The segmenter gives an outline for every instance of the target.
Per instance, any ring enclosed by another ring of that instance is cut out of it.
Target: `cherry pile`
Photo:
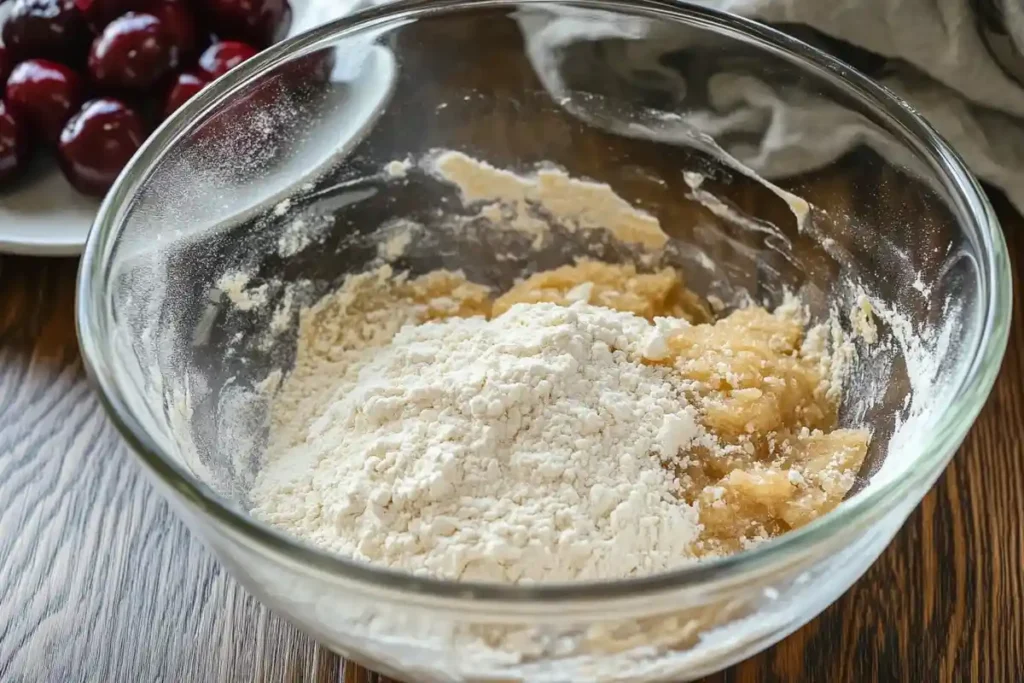
[[[102,197],[152,129],[209,83],[285,35],[292,17],[288,0],[15,0],[0,33],[0,189],[17,179],[37,149],[53,150],[65,177],[79,192]]]

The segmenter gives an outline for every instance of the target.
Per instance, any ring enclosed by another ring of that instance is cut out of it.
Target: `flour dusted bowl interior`
[[[696,677],[748,656],[807,621],[847,588],[874,560],[948,461],[989,390],[1005,343],[1009,291],[1005,250],[987,202],[957,159],[921,121],[876,87],[806,46],[733,17],[657,2],[425,2],[367,13],[293,39],[237,70],[195,99],[154,136],[107,199],[89,243],[82,271],[79,319],[84,353],[112,414],[178,511],[249,590],[327,644],[382,671],[417,680],[656,680]],[[750,550],[653,577],[593,584],[520,586],[449,583],[381,569],[322,552],[251,517],[250,491],[264,458],[272,393],[294,364],[299,313],[354,275],[384,266],[416,276],[443,267],[500,292],[530,274],[582,258],[681,270],[689,288],[727,312],[752,303],[774,309],[795,294],[816,322],[833,321],[856,349],[839,414],[840,425],[870,427],[871,445],[849,499],[822,519]],[[437,170],[444,151],[478,164],[460,184]],[[522,186],[547,173],[571,189],[548,199]],[[482,169],[506,183],[502,191],[478,182]],[[528,217],[509,230],[509,201]]]

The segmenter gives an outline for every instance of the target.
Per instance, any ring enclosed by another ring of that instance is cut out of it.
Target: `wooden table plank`
[[[72,328],[75,262],[0,256],[0,597],[0,681],[384,681],[324,650],[246,595],[189,533],[146,482],[85,382]],[[1024,448],[1024,325],[1018,300],[1009,352],[993,396],[952,466],[869,573],[822,616],[774,648],[707,681],[1020,681],[1024,667]],[[1024,260],[1024,221],[998,196],[997,205],[1008,233],[1016,265]]]

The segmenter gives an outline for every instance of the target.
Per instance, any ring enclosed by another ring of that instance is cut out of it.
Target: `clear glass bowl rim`
[[[999,223],[983,191],[961,159],[912,108],[888,90],[830,55],[772,28],[741,17],[684,2],[664,0],[407,0],[358,12],[277,44],[228,73],[182,107],[150,137],[107,195],[90,232],[78,273],[77,329],[85,367],[116,427],[149,471],[174,490],[193,508],[284,562],[293,562],[374,588],[468,602],[542,603],[636,598],[672,590],[706,588],[715,583],[760,575],[840,535],[862,530],[911,496],[917,502],[948,462],[978,415],[996,379],[1007,343],[1012,303],[1012,283],[1008,253]],[[292,537],[222,503],[216,494],[166,455],[135,418],[112,369],[117,361],[105,343],[112,312],[106,293],[113,249],[125,211],[167,149],[186,133],[190,124],[266,71],[295,56],[372,29],[384,29],[426,17],[498,8],[511,9],[532,5],[555,5],[607,11],[697,26],[754,45],[835,83],[888,121],[901,134],[901,141],[929,162],[958,203],[959,219],[978,249],[979,299],[985,306],[973,348],[967,349],[956,379],[955,399],[940,413],[935,430],[922,436],[910,474],[853,496],[842,507],[804,527],[746,551],[653,576],[612,581],[543,584],[529,586],[455,582],[415,576],[331,554]]]

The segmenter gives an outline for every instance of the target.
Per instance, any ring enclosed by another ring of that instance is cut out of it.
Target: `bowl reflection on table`
[[[81,269],[79,323],[83,352],[111,414],[178,513],[251,592],[332,649],[374,668],[410,680],[678,680],[698,677],[751,655],[804,624],[850,586],[877,557],[950,459],[988,394],[1005,347],[1009,304],[1008,260],[998,226],[975,181],[931,129],[885,92],[820,53],[761,26],[710,11],[659,2],[449,2],[433,0],[368,12],[295,38],[246,64],[188,104],[149,142],[103,205]],[[424,158],[438,148],[455,149],[518,172],[553,163],[575,176],[607,183],[628,201],[657,217],[673,241],[666,257],[684,269],[698,294],[746,294],[757,302],[776,306],[787,291],[799,292],[817,318],[848,311],[865,295],[881,311],[878,347],[861,346],[841,424],[868,424],[875,434],[858,490],[837,510],[802,529],[738,555],[647,578],[584,584],[513,586],[450,583],[392,572],[318,551],[249,517],[247,497],[265,444],[267,404],[251,389],[294,358],[296,334],[267,335],[287,289],[308,304],[375,262],[383,226],[398,216],[426,227],[395,266],[418,274],[440,267],[464,270],[469,279],[505,287],[523,273],[566,262],[581,252],[628,259],[629,248],[581,235],[537,253],[494,230],[456,234],[445,227],[462,208],[455,191],[415,168],[400,180],[381,171],[392,160]],[[847,133],[842,144],[780,144],[775,109],[757,109],[771,93],[776,104],[812,101]],[[241,312],[211,294],[221,276],[241,269],[267,287],[268,305]],[[296,220],[317,223],[317,233],[294,249],[280,248]],[[326,55],[335,65],[330,76],[304,66]],[[792,194],[810,202],[808,216]]]

